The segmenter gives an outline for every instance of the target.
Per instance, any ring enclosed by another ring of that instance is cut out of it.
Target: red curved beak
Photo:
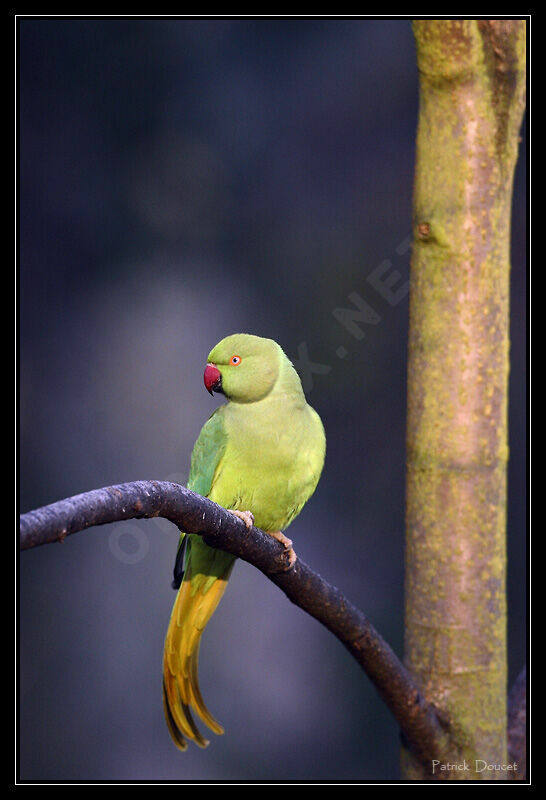
[[[221,374],[215,365],[209,363],[206,366],[204,373],[204,383],[206,388],[208,392],[212,395],[214,390],[218,390],[221,385]]]

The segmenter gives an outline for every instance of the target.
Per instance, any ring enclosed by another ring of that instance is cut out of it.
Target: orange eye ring
[[[234,366],[238,366],[241,362],[241,357],[237,355],[233,355],[230,360],[230,364]]]

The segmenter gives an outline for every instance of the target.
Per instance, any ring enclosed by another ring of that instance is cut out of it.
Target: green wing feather
[[[227,436],[223,420],[222,407],[218,407],[204,425],[194,446],[191,459],[190,472],[187,486],[191,490],[206,497],[210,494],[218,467],[225,452],[227,443]]]
[[[194,446],[192,453],[189,478],[187,484],[188,488],[203,496],[208,496],[212,488],[214,478],[218,467],[225,452],[227,439],[220,408],[217,408],[212,414],[204,425]],[[187,545],[189,544],[188,538],[185,533],[181,530],[173,572],[172,588],[179,589],[185,572],[187,558],[189,553]]]
[[[187,748],[187,737],[203,747],[208,743],[201,735],[192,716],[191,709],[216,733],[222,733],[223,729],[210,713],[203,702],[198,679],[198,658],[201,635],[224,592],[235,558],[227,553],[208,547],[199,535],[187,535],[182,532],[178,552],[186,545],[183,576],[173,609],[165,643],[163,692],[165,713],[168,727],[175,744],[182,750]],[[192,455],[188,488],[204,496],[209,496],[226,449],[227,439],[220,407],[213,414],[205,424],[195,444]],[[175,584],[177,580],[177,569],[175,565]]]

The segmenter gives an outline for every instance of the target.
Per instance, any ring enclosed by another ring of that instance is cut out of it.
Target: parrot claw
[[[246,511],[230,510],[232,514],[243,520],[248,530],[252,529],[254,522],[254,517],[251,511]]]
[[[297,559],[297,556],[292,546],[293,544],[292,540],[285,536],[282,531],[276,531],[268,533],[278,541],[284,546],[285,553],[288,557],[288,564],[283,571],[288,571],[292,569]]]

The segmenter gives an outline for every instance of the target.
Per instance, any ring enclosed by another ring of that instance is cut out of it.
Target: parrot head
[[[269,394],[276,382],[284,355],[279,345],[272,340],[248,334],[234,334],[221,340],[209,353],[204,374],[205,387],[210,393],[221,392],[231,401],[242,403],[256,402]]]

